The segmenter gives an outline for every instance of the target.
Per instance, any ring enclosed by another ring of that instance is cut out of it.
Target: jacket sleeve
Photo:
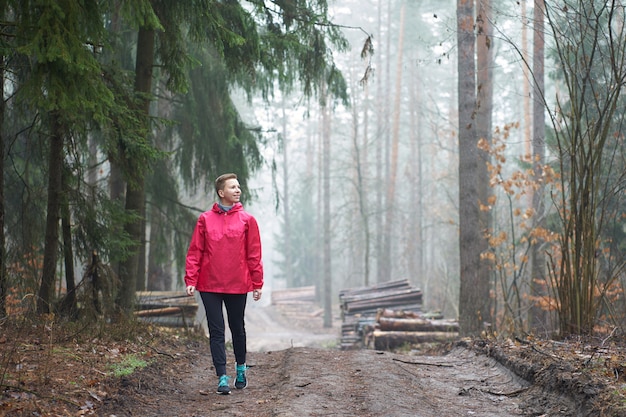
[[[253,289],[261,289],[264,283],[261,242],[260,234],[258,224],[256,220],[253,216],[250,216],[248,223],[247,239],[246,243],[247,247],[247,263],[251,278],[253,287]]]
[[[205,245],[205,224],[202,214],[198,220],[193,232],[186,259],[186,271],[184,279],[186,286],[196,286],[198,281],[199,271],[201,266]]]

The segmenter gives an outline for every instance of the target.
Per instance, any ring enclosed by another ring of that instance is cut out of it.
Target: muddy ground
[[[50,345],[41,334],[52,333],[51,329],[30,329],[29,339],[18,342],[0,335],[4,374],[0,399],[0,416],[72,416],[83,415],[114,416],[247,416],[394,416],[443,417],[466,416],[625,416],[623,368],[626,360],[615,339],[559,342],[462,340],[422,355],[410,350],[400,353],[366,350],[341,351],[337,349],[340,322],[325,330],[318,310],[298,311],[251,304],[248,310],[247,326],[249,341],[249,387],[226,396],[214,393],[217,383],[204,335],[188,337],[177,332],[156,330],[134,342],[110,342],[103,338],[81,341],[67,339]],[[112,376],[111,365],[130,356],[145,359],[149,365],[126,375]]]

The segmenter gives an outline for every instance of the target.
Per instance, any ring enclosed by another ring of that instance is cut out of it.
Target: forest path
[[[191,348],[168,366],[153,369],[149,368],[132,377],[140,380],[128,383],[101,411],[108,416],[202,416],[289,417],[293,416],[436,417],[479,416],[484,417],[582,415],[569,397],[536,389],[492,358],[470,349],[458,346],[444,356],[416,356],[369,350],[342,351],[322,346],[339,338],[339,329],[322,329],[320,315],[286,315],[274,306],[249,306],[247,311],[249,386],[243,390],[233,390],[231,395],[219,395],[214,392],[217,383],[206,342]],[[233,353],[229,352],[229,368],[234,370]]]

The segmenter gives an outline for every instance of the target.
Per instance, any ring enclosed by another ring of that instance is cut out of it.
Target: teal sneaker
[[[225,395],[230,394],[231,390],[229,386],[229,376],[225,375],[221,375],[219,378],[218,388],[217,389],[217,393],[220,394]]]
[[[243,365],[236,365],[236,373],[235,388],[238,389],[243,389],[247,387],[247,383],[246,372],[247,368],[246,364],[241,364]]]

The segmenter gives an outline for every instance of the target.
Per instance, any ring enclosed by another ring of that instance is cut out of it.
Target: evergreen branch
[[[336,29],[344,29],[359,30],[367,36],[373,36],[360,26],[356,26],[337,24],[326,20],[322,21],[315,21],[313,18],[308,20],[303,17],[309,15],[309,9],[294,7],[293,11],[291,11],[286,15],[285,9],[281,7],[281,11],[270,8],[266,5],[264,0],[250,0],[251,3],[265,10],[267,16],[274,15],[282,18],[283,22],[289,22],[293,21],[309,25],[312,24],[315,26],[326,27]],[[274,1],[273,5],[277,5]]]
[[[173,204],[181,207],[195,212],[202,213],[206,211],[206,209],[203,209],[187,205],[183,203],[178,200],[165,197],[166,200],[172,202]],[[159,208],[159,206],[154,204],[147,200],[146,204],[149,204],[157,208]]]

